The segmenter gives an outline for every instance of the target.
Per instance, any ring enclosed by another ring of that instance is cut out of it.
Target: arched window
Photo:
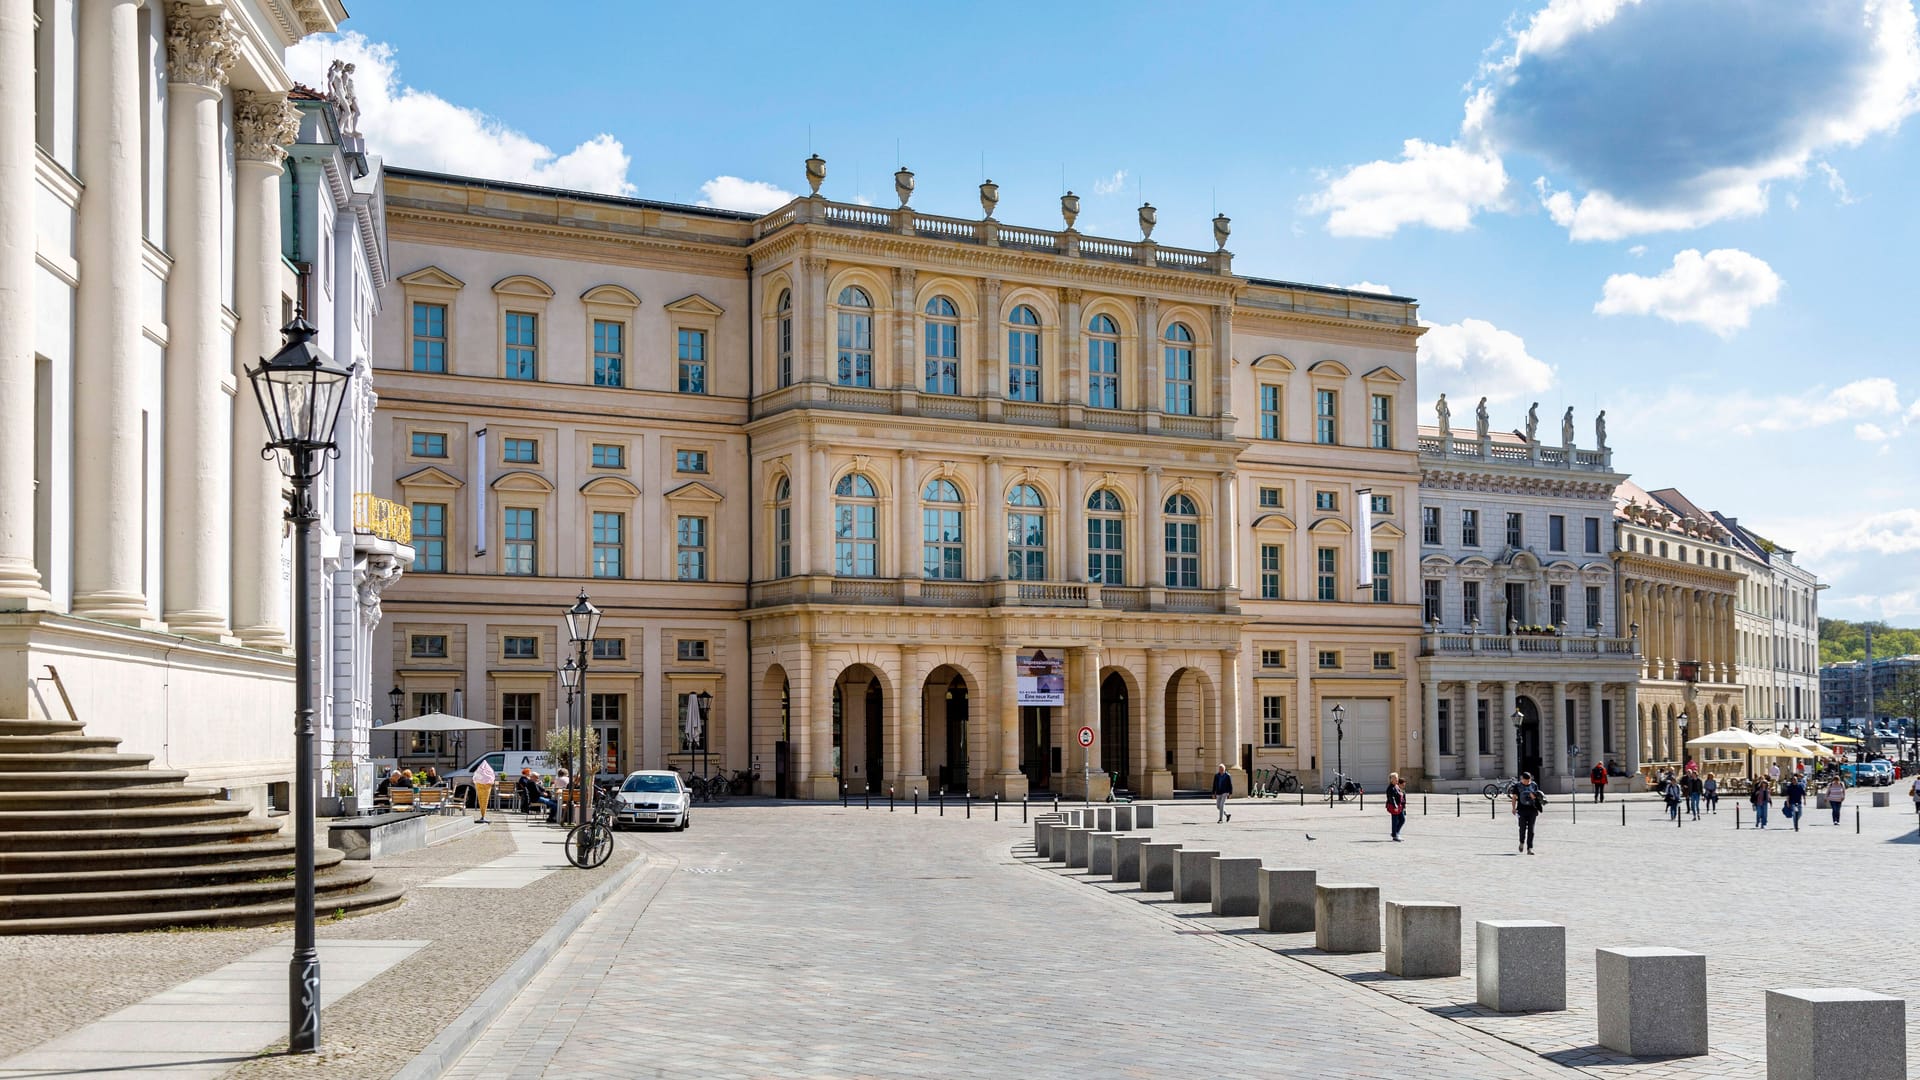
[[[1008,400],[1035,402],[1040,401],[1041,373],[1039,320],[1030,307],[1023,305],[1014,308],[1009,318],[1007,366],[1008,378]]]
[[[774,529],[775,557],[774,578],[784,578],[792,575],[791,542],[791,487],[789,478],[782,476],[777,484],[774,499]]]
[[[964,576],[963,516],[960,493],[953,483],[943,478],[928,483],[923,492],[923,576],[928,579],[959,580]]]
[[[791,294],[790,290],[783,290],[778,299],[776,321],[777,387],[787,387],[793,384],[793,366],[792,331],[793,327]]]
[[[858,473],[851,473],[841,479],[835,488],[834,515],[835,541],[835,573],[840,576],[871,577],[877,573],[877,497],[875,487],[867,477]]]
[[[1193,336],[1184,324],[1176,322],[1169,327],[1164,348],[1165,410],[1168,414],[1193,415],[1195,411],[1195,385]]]
[[[924,391],[931,394],[954,395],[959,394],[958,379],[958,314],[952,302],[944,296],[935,296],[926,306],[925,378]]]
[[[872,304],[867,294],[858,287],[848,286],[839,293],[837,382],[840,386],[873,387],[873,327]]]
[[[1088,407],[1115,409],[1120,408],[1119,379],[1119,345],[1118,328],[1111,318],[1103,314],[1094,316],[1088,327]]]
[[[1029,485],[1022,484],[1015,487],[1008,495],[1007,544],[1008,579],[1046,581],[1046,537],[1044,499],[1036,489]]]
[[[1087,503],[1088,580],[1095,583],[1118,586],[1124,584],[1124,521],[1121,502],[1115,492],[1101,488],[1090,496]]]
[[[1168,497],[1164,504],[1164,552],[1167,588],[1199,589],[1199,525],[1197,508],[1189,496],[1177,493]]]

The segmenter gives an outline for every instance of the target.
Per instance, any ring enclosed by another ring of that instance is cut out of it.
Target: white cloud
[[[1567,191],[1553,191],[1544,178],[1537,178],[1534,186],[1552,221],[1568,230],[1570,239],[1577,241],[1609,241],[1646,233],[1687,230],[1725,218],[1757,215],[1766,209],[1766,191],[1758,185],[1735,185],[1707,199],[1708,205],[1673,208],[1648,208],[1623,202],[1604,191],[1593,191],[1577,199]]]
[[[1367,281],[1362,281],[1357,283],[1341,286],[1351,291],[1375,293],[1393,295],[1394,291],[1391,286]]]
[[[1636,244],[1628,249],[1628,254],[1634,258],[1638,258],[1644,256],[1649,248],[1644,244]]]
[[[1335,236],[1387,237],[1405,225],[1418,224],[1447,231],[1468,229],[1476,213],[1502,205],[1508,179],[1499,157],[1453,144],[1444,146],[1408,138],[1398,161],[1379,160],[1351,167],[1305,203],[1309,212],[1327,214],[1326,229]]]
[[[361,111],[360,127],[370,149],[395,165],[607,194],[632,194],[634,187],[626,178],[632,160],[619,140],[604,132],[561,153],[507,126],[503,121],[478,110],[451,103],[437,95],[402,83],[393,47],[351,31],[342,35],[309,37],[288,50],[286,65],[295,80],[313,87],[325,87],[328,67],[335,58],[354,64],[353,82]]]
[[[765,213],[784,205],[797,196],[768,182],[742,179],[728,174],[703,182],[700,189],[703,197],[696,205],[759,213]]]
[[[1451,393],[1456,401],[1465,402],[1484,395],[1497,404],[1546,389],[1553,382],[1553,368],[1529,353],[1523,338],[1483,320],[1468,318],[1458,323],[1431,325],[1419,340],[1417,360],[1424,390],[1430,387]]]
[[[1842,205],[1851,205],[1856,201],[1851,195],[1843,177],[1833,166],[1823,161],[1816,163],[1816,167],[1825,178],[1828,189],[1834,194],[1838,202]]]
[[[1888,418],[1898,418],[1902,411],[1897,384],[1887,377],[1866,377],[1834,388],[1818,385],[1802,391],[1757,396],[1745,389],[1700,391],[1690,386],[1675,386],[1657,397],[1628,401],[1618,412],[1623,433],[1660,433],[1683,442],[1696,437],[1722,438],[1729,433],[1744,436],[1809,430],[1842,423],[1871,426],[1891,432]]]
[[[1917,398],[1912,404],[1907,411],[1905,417],[1906,422],[1911,423],[1920,423],[1920,398]]]
[[[1123,190],[1128,178],[1128,172],[1124,168],[1115,171],[1110,177],[1096,180],[1093,186],[1094,194],[1103,196],[1115,194]]]
[[[1762,259],[1737,249],[1717,249],[1702,255],[1697,249],[1679,251],[1670,267],[1654,277],[1635,274],[1613,274],[1604,282],[1602,299],[1594,305],[1593,312],[1603,315],[1654,315],[1671,322],[1700,324],[1723,338],[1747,326],[1753,309],[1775,302],[1783,281]]]
[[[1920,553],[1920,508],[1901,508],[1865,515],[1834,519],[1826,518],[1808,519],[1798,522],[1803,534],[1798,551],[1802,554],[1818,558],[1841,554],[1859,554],[1901,556]]]
[[[1864,422],[1855,425],[1854,430],[1856,437],[1865,442],[1876,443],[1884,442],[1893,438],[1893,434],[1876,424]]]

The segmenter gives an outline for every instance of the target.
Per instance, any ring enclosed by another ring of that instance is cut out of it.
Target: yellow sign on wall
[[[411,544],[411,512],[409,507],[368,493],[356,493],[354,497],[354,530],[401,544]]]

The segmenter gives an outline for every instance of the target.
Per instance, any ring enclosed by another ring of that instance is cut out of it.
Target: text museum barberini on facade
[[[1007,226],[991,216],[998,189],[982,185],[983,218],[944,217],[908,208],[913,176],[902,170],[897,210],[836,202],[817,194],[826,163],[807,162],[813,193],[762,216],[388,169],[386,202],[394,279],[378,324],[379,466],[412,511],[415,569],[386,592],[385,654],[413,712],[463,696],[468,715],[502,725],[499,744],[532,750],[555,721],[566,642],[560,613],[583,587],[605,612],[585,688],[588,710],[620,769],[702,766],[685,729],[687,696],[712,695],[705,748],[715,769],[756,769],[762,793],[818,798],[864,792],[1080,793],[1085,764],[1097,798],[1110,781],[1148,797],[1203,786],[1214,768],[1284,767],[1331,774],[1334,758],[1376,788],[1390,768],[1419,775],[1418,705],[1409,677],[1421,642],[1414,350],[1420,327],[1411,300],[1233,275],[1224,216],[1214,221],[1215,251],[1160,246],[1145,206],[1139,242],[1097,238],[1073,230],[1078,199],[1062,198],[1063,231]],[[1339,748],[1327,717],[1338,703],[1346,718]]]

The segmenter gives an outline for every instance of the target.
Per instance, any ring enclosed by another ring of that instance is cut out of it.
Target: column
[[[896,577],[919,580],[923,573],[923,556],[921,540],[922,519],[917,457],[912,451],[903,452],[899,460],[896,497],[893,501],[898,520],[898,559]]]
[[[86,391],[73,396],[73,611],[100,618],[137,623],[152,622],[144,581],[145,455],[140,354],[143,347],[141,305],[143,285],[141,63],[136,0],[97,0],[78,6],[77,168],[82,182],[77,228],[80,279],[76,299],[74,383]],[[30,84],[24,95],[9,100],[6,109],[20,112],[33,98]],[[31,155],[21,167],[32,170]]]
[[[832,357],[836,343],[828,321],[828,261],[823,255],[803,256],[799,263],[805,280],[799,303],[803,310],[807,349],[802,368],[804,381],[819,384],[832,383],[831,373],[834,369]]]
[[[1167,650],[1151,647],[1147,652],[1146,684],[1143,690],[1146,700],[1144,709],[1146,758],[1141,787],[1148,798],[1169,798],[1172,792],[1172,774],[1167,770],[1166,747],[1165,663]]]
[[[1504,749],[1503,762],[1503,776],[1516,777],[1520,769],[1518,753],[1518,733],[1511,718],[1517,707],[1517,681],[1502,682],[1502,707],[1500,715],[1492,719],[1493,730],[1502,734],[1494,736]]]
[[[834,547],[833,542],[833,508],[831,482],[826,446],[822,443],[810,446],[808,455],[813,504],[803,508],[811,537],[812,561],[807,572],[820,576],[830,576],[833,572]]]
[[[1429,783],[1438,778],[1439,770],[1439,702],[1440,684],[1436,681],[1426,681],[1421,684],[1423,717],[1421,736],[1422,742],[1422,769]]]
[[[991,456],[986,459],[985,482],[978,501],[983,541],[979,548],[980,558],[984,560],[980,576],[986,580],[995,581],[1005,579],[1007,566],[1006,543],[1006,502],[1001,457]],[[1008,682],[1009,696],[1013,684]]]
[[[1095,734],[1095,744],[1085,751],[1087,772],[1092,787],[1086,796],[1091,799],[1104,799],[1110,791],[1110,781],[1101,765],[1105,734],[1100,723],[1100,688],[1101,652],[1098,646],[1089,646],[1079,650],[1079,669],[1071,684],[1070,696],[1074,702],[1072,715],[1076,722],[1068,724],[1076,736],[1070,745],[1077,747],[1077,728],[1082,725],[1093,728]]]
[[[999,676],[995,690],[996,711],[999,718],[1000,750],[1000,774],[997,780],[998,792],[1007,800],[1020,799],[1027,790],[1026,778],[1020,771],[1020,712],[1016,695],[1018,646],[1010,644],[998,645],[998,666]]]
[[[1638,775],[1641,763],[1643,742],[1645,737],[1639,712],[1638,691],[1637,683],[1630,682],[1625,685],[1625,714],[1622,718],[1622,730],[1625,735],[1626,753],[1626,770],[1634,776]]]
[[[812,673],[807,721],[809,748],[805,788],[808,797],[817,800],[831,800],[839,797],[839,782],[834,771],[832,755],[832,717],[834,673],[831,669],[829,650],[824,644],[815,643],[812,648]]]
[[[1481,756],[1483,752],[1479,737],[1478,704],[1479,682],[1470,680],[1462,683],[1464,695],[1461,724],[1463,735],[1465,778],[1469,780],[1478,780],[1482,778]]]
[[[1594,682],[1588,684],[1588,719],[1584,736],[1580,741],[1585,757],[1573,763],[1572,774],[1577,778],[1580,773],[1581,766],[1590,762],[1604,762],[1611,748],[1604,745],[1602,719],[1604,696],[1604,683]]]
[[[804,576],[812,572],[813,536],[816,518],[828,512],[824,495],[814,487],[812,460],[807,450],[803,447],[785,458],[791,491],[790,514],[791,566],[793,575]]]
[[[1238,568],[1236,557],[1236,543],[1238,528],[1236,517],[1236,474],[1228,470],[1218,478],[1217,486],[1215,523],[1218,547],[1218,570],[1215,575],[1217,588],[1230,591],[1238,588]]]
[[[1062,385],[1055,391],[1054,398],[1069,405],[1083,405],[1086,400],[1085,354],[1081,341],[1083,292],[1079,289],[1067,288],[1060,290],[1062,313],[1059,337],[1061,360],[1059,368]]]
[[[1551,713],[1555,718],[1552,737],[1555,741],[1547,746],[1544,758],[1547,763],[1546,770],[1551,774],[1563,775],[1572,778],[1577,776],[1577,764],[1570,759],[1567,746],[1571,742],[1575,721],[1573,713],[1568,709],[1566,681],[1552,683],[1554,702]]]
[[[283,95],[237,92],[233,112],[237,186],[235,210],[235,305],[240,325],[233,341],[238,380],[245,383],[245,370],[277,352],[283,343],[280,334],[282,262],[279,184],[285,145],[297,135],[297,112]],[[233,549],[232,584],[234,632],[246,646],[267,649],[286,649],[289,591],[282,578],[283,480],[276,465],[260,457],[267,435],[252,392],[242,389],[233,402]]]
[[[895,374],[892,389],[914,392],[925,385],[920,377],[920,351],[915,348],[914,336],[917,308],[915,301],[915,271],[910,267],[896,267],[893,274],[894,298],[890,315],[894,323]]]
[[[923,717],[925,697],[924,676],[915,646],[904,644],[900,647],[901,682],[897,690],[900,698],[898,709],[899,771],[896,783],[896,796],[905,800],[916,790],[924,792],[927,788],[923,765],[924,727]]]
[[[1069,582],[1083,582],[1087,580],[1086,494],[1082,467],[1077,459],[1067,466],[1065,486],[1062,496],[1064,506],[1066,566],[1053,576]]]
[[[166,314],[169,336],[165,374],[164,591],[164,618],[173,633],[218,639],[227,635],[230,602],[231,474],[226,467],[226,414],[233,406],[221,385],[231,370],[231,354],[222,336],[222,261],[220,100],[227,70],[237,58],[236,44],[224,11],[173,4],[168,13],[167,246],[173,261],[166,290]],[[237,395],[251,407],[250,393]]]
[[[1241,764],[1240,747],[1242,740],[1239,719],[1240,694],[1239,669],[1240,652],[1238,648],[1228,648],[1220,651],[1219,731],[1215,741],[1221,749],[1219,761],[1227,764],[1235,779],[1235,790],[1241,792],[1247,791],[1247,779]]]
[[[981,374],[980,392],[985,402],[984,415],[989,418],[999,418],[1007,392],[1006,378],[1003,365],[1004,334],[999,319],[1002,283],[999,279],[987,278],[980,282],[979,297],[980,356]]]
[[[36,410],[35,309],[37,183],[35,177],[34,43],[35,21],[31,0],[0,0],[0,102],[10,103],[0,110],[0,611],[43,607],[49,602],[35,562],[35,471]]]
[[[1142,506],[1145,536],[1141,545],[1142,560],[1142,584],[1149,587],[1164,586],[1163,538],[1161,525],[1162,507],[1161,485],[1162,469],[1156,465],[1147,467],[1142,488]],[[1304,652],[1300,668],[1305,670]]]

